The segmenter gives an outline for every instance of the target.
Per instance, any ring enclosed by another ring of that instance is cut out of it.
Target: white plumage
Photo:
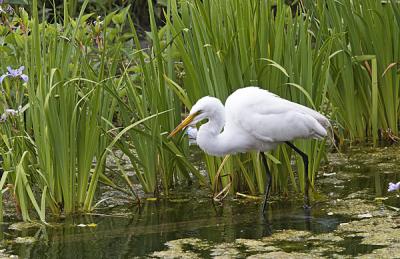
[[[202,150],[211,155],[221,156],[232,153],[245,152],[253,150],[264,151],[272,150],[280,143],[300,138],[312,138],[319,139],[324,138],[327,134],[326,128],[330,125],[328,119],[319,113],[307,107],[284,99],[266,90],[261,89],[257,87],[245,87],[237,90],[226,99],[225,108],[220,100],[216,98],[207,96],[200,99],[197,102],[192,108],[189,116],[193,116],[193,120],[187,124],[193,125],[204,119],[210,120],[200,127],[197,134],[197,143]],[[180,130],[179,125],[176,129]]]
[[[174,135],[187,126],[194,126],[203,119],[208,119],[207,123],[201,125],[197,133],[196,141],[199,147],[207,153],[212,155],[219,156],[240,152],[255,151],[268,151],[274,149],[278,144],[285,143],[302,156],[305,170],[305,193],[304,197],[305,207],[309,208],[309,199],[308,158],[306,154],[289,142],[299,138],[308,139],[306,138],[321,139],[327,136],[327,129],[331,125],[326,117],[314,110],[302,105],[289,101],[258,87],[245,87],[237,90],[226,99],[225,107],[219,99],[207,96],[199,99],[192,108],[188,117],[171,132],[170,137]],[[261,156],[269,181],[267,182],[263,209],[265,211],[272,179],[265,156]]]

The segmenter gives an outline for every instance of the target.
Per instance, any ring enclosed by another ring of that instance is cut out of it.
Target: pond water
[[[226,199],[223,203],[213,203],[204,190],[188,191],[179,191],[167,200],[144,200],[142,206],[123,206],[99,210],[90,215],[71,217],[59,220],[46,227],[34,224],[23,224],[9,222],[2,225],[2,241],[0,256],[16,255],[22,258],[126,258],[143,257],[166,258],[260,258],[355,257],[391,257],[400,253],[400,213],[396,210],[400,205],[400,197],[395,193],[387,193],[388,182],[400,181],[400,149],[395,147],[387,148],[373,148],[365,147],[352,149],[342,155],[330,154],[330,164],[322,167],[319,176],[317,189],[319,193],[318,202],[314,201],[311,211],[305,211],[302,207],[301,197],[294,195],[284,198],[274,195],[266,216],[260,215],[261,201],[239,198]]]

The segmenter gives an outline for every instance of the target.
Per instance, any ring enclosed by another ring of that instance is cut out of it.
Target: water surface
[[[194,257],[209,258],[221,256],[242,258],[246,257],[268,255],[275,257],[288,255],[297,256],[311,255],[324,257],[337,256],[368,256],[388,248],[393,249],[391,241],[370,241],[365,235],[368,231],[368,224],[382,225],[381,230],[387,227],[388,231],[399,231],[398,212],[387,206],[400,207],[399,197],[386,191],[388,182],[400,180],[398,148],[373,149],[373,148],[353,148],[342,157],[334,154],[330,156],[330,164],[322,167],[318,181],[319,199],[310,211],[303,210],[300,196],[294,194],[284,199],[275,195],[266,216],[260,215],[261,200],[252,200],[240,198],[228,198],[222,203],[214,203],[208,196],[207,190],[179,191],[168,199],[154,201],[145,199],[142,205],[121,206],[110,209],[101,209],[90,215],[71,217],[51,223],[51,227],[37,226],[20,230],[9,229],[13,222],[2,225],[3,253],[17,255],[23,258],[122,258],[145,257]],[[385,197],[389,199],[376,201],[374,197]],[[391,225],[385,226],[388,221]]]

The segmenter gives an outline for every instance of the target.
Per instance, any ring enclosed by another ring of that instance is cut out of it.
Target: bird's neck
[[[223,130],[225,123],[225,111],[224,110],[213,113],[213,116],[210,117],[208,122],[204,124],[200,127],[198,132],[196,141],[200,148],[210,155],[221,156],[229,153],[230,149],[229,141],[226,136],[225,132],[220,132]]]

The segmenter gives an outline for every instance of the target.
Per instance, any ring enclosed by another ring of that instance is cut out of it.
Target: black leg
[[[266,207],[268,200],[270,190],[272,181],[272,176],[269,169],[267,162],[267,160],[266,156],[262,151],[260,155],[261,155],[262,161],[266,171],[267,181],[266,180],[265,194],[263,204],[263,208],[262,212],[264,215]]]
[[[307,154],[306,154],[296,147],[295,145],[288,141],[285,141],[286,144],[290,147],[302,157],[304,163],[305,175],[304,174],[305,180],[304,178],[305,184],[304,205],[304,208],[308,209],[310,208],[309,195],[309,187],[308,168],[308,163],[309,163]]]

